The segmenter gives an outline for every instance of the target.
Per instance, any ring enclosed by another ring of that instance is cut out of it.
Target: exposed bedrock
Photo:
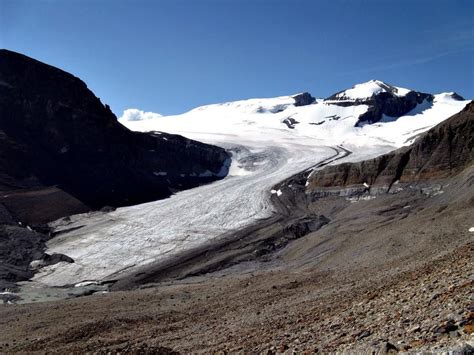
[[[45,234],[36,232],[30,229],[20,226],[15,223],[0,224],[0,292],[6,288],[15,288],[15,282],[27,280],[33,276],[35,267],[50,265],[61,261],[70,262],[74,261],[70,258],[61,254],[56,254],[50,255],[43,252],[46,241],[50,238]]]
[[[294,106],[304,106],[309,105],[315,102],[315,98],[309,93],[307,92],[303,92],[303,93],[293,96],[293,98],[295,101]]]
[[[385,115],[391,117],[399,117],[406,114],[412,110],[419,104],[420,104],[425,100],[432,102],[434,97],[430,94],[411,91],[404,96],[399,97],[387,92],[381,93],[372,97],[365,102],[369,107],[367,112],[360,116],[357,125],[359,126],[365,123],[370,123],[378,122]]]

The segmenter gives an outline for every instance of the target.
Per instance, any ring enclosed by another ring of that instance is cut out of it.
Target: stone
[[[474,332],[474,323],[468,323],[470,324],[465,324],[463,327],[463,332],[467,334],[473,334]]]
[[[444,322],[439,326],[435,328],[434,333],[437,334],[447,334],[458,329],[457,325],[455,324],[453,320],[449,320],[445,322]]]
[[[357,335],[358,340],[360,340],[364,338],[368,337],[372,334],[370,330],[365,330],[361,332]]]
[[[377,353],[378,354],[382,355],[383,354],[393,354],[398,353],[399,349],[393,344],[389,342],[384,342]]]

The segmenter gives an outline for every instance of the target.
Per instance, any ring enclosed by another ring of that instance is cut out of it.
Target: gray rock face
[[[319,230],[323,226],[329,223],[330,221],[326,216],[321,215],[319,216],[308,216],[300,219],[293,223],[291,223],[284,228],[284,235],[291,237],[291,239],[297,239],[302,237],[312,232]]]

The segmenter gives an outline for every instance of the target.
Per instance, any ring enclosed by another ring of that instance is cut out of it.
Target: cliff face
[[[223,149],[193,141],[180,136],[158,133],[150,134],[133,132],[122,126],[107,105],[103,105],[81,80],[63,71],[20,54],[0,49],[0,190],[6,191],[54,185],[91,207],[98,208],[106,205],[121,206],[145,202],[168,196],[174,191],[192,187],[225,176],[230,159]]]
[[[471,102],[459,113],[433,128],[417,140],[412,146],[403,148],[377,158],[356,163],[346,163],[327,167],[313,174],[309,179],[309,185],[307,191],[311,192],[350,187],[360,187],[366,184],[371,187],[390,188],[394,182],[408,183],[445,178],[458,173],[468,166],[474,163],[474,103]]]

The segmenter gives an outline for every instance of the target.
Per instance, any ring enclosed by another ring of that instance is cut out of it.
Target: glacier
[[[202,106],[180,115],[164,116],[138,110],[126,111],[119,121],[131,130],[168,132],[223,147],[232,152],[232,162],[228,176],[217,182],[180,192],[167,199],[119,209],[110,213],[96,212],[75,216],[52,223],[56,230],[62,233],[48,242],[48,253],[61,253],[70,256],[76,262],[69,264],[63,262],[42,268],[31,281],[38,287],[52,287],[115,279],[149,263],[176,257],[182,252],[215,240],[224,235],[271,216],[275,212],[269,197],[282,191],[273,190],[274,185],[299,172],[313,167],[319,162],[338,158],[334,148],[340,146],[353,153],[338,161],[357,161],[377,156],[413,142],[418,135],[463,109],[468,102],[454,99],[452,93],[435,94],[433,102],[424,102],[402,117],[396,118],[386,117],[377,123],[355,127],[358,117],[369,109],[366,104],[343,106],[321,99],[307,106],[295,106],[293,96],[262,99],[253,99]],[[383,85],[370,81],[341,93],[342,98],[356,99],[377,93]],[[404,95],[409,89],[396,88],[399,95]],[[291,117],[291,125],[284,124]]]

